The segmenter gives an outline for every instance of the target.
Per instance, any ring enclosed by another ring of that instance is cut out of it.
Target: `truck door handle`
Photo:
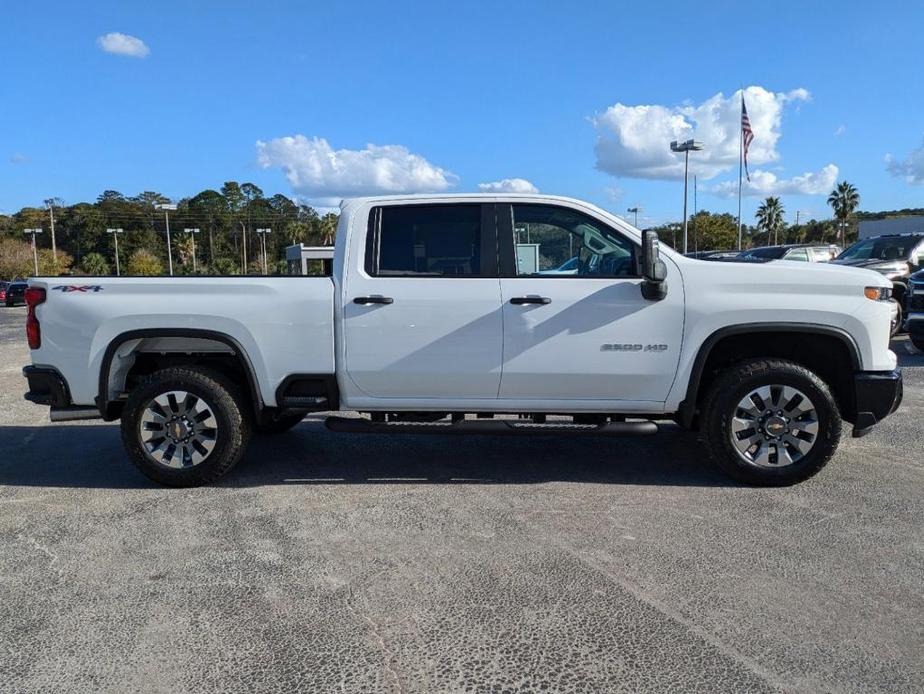
[[[385,305],[394,303],[394,298],[382,296],[374,295],[376,296],[366,296],[356,297],[353,299],[353,303],[362,305],[377,304]]]
[[[533,304],[547,305],[551,303],[551,299],[547,297],[535,296],[525,296],[523,297],[515,297],[511,298],[509,303],[516,305]]]

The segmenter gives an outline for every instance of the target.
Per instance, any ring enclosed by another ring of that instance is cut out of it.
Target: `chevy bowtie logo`
[[[99,292],[104,288],[99,285],[59,285],[52,288],[52,291],[61,291],[62,293],[81,292],[85,293],[92,292]]]

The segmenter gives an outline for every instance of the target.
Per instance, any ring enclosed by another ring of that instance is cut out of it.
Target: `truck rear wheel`
[[[243,398],[234,384],[220,373],[185,367],[175,367],[156,372],[132,392],[123,410],[121,428],[123,443],[133,463],[149,478],[162,484],[178,487],[197,486],[215,481],[228,472],[242,457],[251,433],[251,420]]]
[[[784,486],[801,482],[819,472],[835,453],[840,437],[842,424],[838,406],[827,385],[811,371],[795,363],[774,359],[755,359],[731,366],[715,380],[704,399],[702,429],[706,446],[717,465],[729,475],[742,482],[763,486]]]

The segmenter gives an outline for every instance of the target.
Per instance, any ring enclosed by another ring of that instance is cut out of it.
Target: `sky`
[[[924,57],[920,47],[924,4],[912,2],[775,2],[766,6],[731,2],[324,2],[162,2],[7,3],[0,32],[0,212],[9,213],[56,195],[68,204],[94,200],[106,188],[132,195],[151,189],[177,200],[231,180],[254,182],[268,194],[280,192],[318,207],[335,206],[343,196],[406,192],[537,191],[581,198],[625,217],[629,207],[641,207],[640,227],[682,219],[683,163],[669,148],[670,140],[696,137],[705,149],[690,155],[700,209],[737,214],[740,95],[743,89],[755,137],[749,153],[750,185],[745,180],[743,218],[749,224],[763,196],[780,194],[788,220],[830,216],[824,200],[836,181],[847,179],[858,188],[864,211],[924,206]]]

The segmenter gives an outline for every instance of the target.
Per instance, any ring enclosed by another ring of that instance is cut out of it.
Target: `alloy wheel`
[[[818,416],[813,403],[805,393],[791,386],[776,384],[763,386],[749,392],[740,400],[731,416],[731,441],[739,457],[747,463],[761,467],[778,468],[794,464],[806,456],[814,447],[819,431]]]
[[[211,406],[203,398],[182,390],[174,390],[157,395],[144,408],[139,424],[139,434],[144,450],[154,462],[175,469],[189,468],[200,464],[210,455],[216,444],[218,423]]]

